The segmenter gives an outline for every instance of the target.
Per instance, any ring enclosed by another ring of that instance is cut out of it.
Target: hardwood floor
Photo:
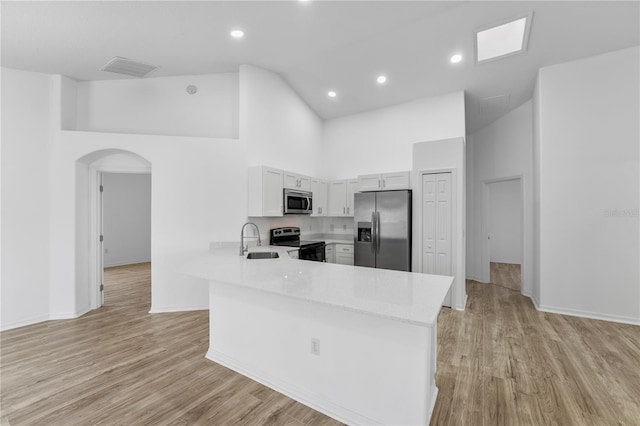
[[[512,289],[512,290],[521,291],[521,265],[517,264],[490,262],[490,279],[491,283]]]
[[[149,315],[150,264],[108,269],[106,275],[105,306],[78,319],[46,322],[0,333],[1,353],[0,370],[2,424],[21,425],[189,425],[194,424],[241,425],[335,425],[339,423],[303,405],[204,358],[208,345],[208,312],[202,311]],[[437,382],[439,393],[431,425],[589,425],[640,424],[640,327],[537,312],[529,300],[511,289],[468,281],[469,302],[465,313],[444,308],[439,318],[439,344]]]
[[[46,322],[1,333],[1,360],[0,367],[2,424],[21,425],[177,425],[200,424],[235,425],[338,425],[336,421],[226,368],[204,359],[208,344],[208,311],[158,314],[148,314],[150,306],[150,264],[108,268],[105,272],[105,302],[103,307],[78,319]]]
[[[468,303],[465,312],[444,309],[439,316],[439,342],[437,383],[439,394],[431,425],[640,425],[640,327],[541,312],[537,311],[530,300],[515,291],[495,285],[467,282]]]

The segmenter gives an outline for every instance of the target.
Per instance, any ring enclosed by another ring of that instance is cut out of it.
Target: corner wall
[[[539,239],[536,250],[539,256],[539,306],[541,310],[640,324],[640,231],[638,209],[640,198],[640,132],[638,118],[640,114],[640,48],[635,47],[541,69],[538,75],[535,144],[536,172],[539,177],[536,193]]]
[[[466,183],[466,171],[465,142],[464,138],[450,139],[417,143],[413,145],[413,163],[412,170],[413,206],[412,271],[422,271],[422,220],[423,216],[422,177],[422,172],[435,173],[446,171],[452,171],[452,245],[451,250],[452,268],[454,279],[450,292],[451,298],[451,307],[457,310],[465,310],[467,297],[465,277],[466,231],[465,227],[466,195],[465,191]]]
[[[1,305],[0,328],[3,330],[49,319],[49,248],[48,244],[49,226],[49,193],[47,183],[49,179],[49,146],[51,135],[52,80],[49,75],[2,68],[1,77],[2,101],[1,133],[2,145],[1,170],[1,216],[2,220],[1,239],[2,264],[1,277]]]

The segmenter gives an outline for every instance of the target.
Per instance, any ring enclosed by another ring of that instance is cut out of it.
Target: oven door
[[[312,214],[312,192],[296,191],[285,189],[284,192],[284,214]]]
[[[306,245],[299,249],[299,259],[304,260],[308,260],[322,262],[326,262],[325,253],[325,242],[319,242],[321,243]]]

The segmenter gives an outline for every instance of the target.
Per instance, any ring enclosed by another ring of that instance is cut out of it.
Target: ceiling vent
[[[142,78],[148,75],[159,67],[134,61],[126,58],[119,57],[115,57],[100,69],[104,71]]]
[[[507,93],[503,95],[501,95],[480,99],[478,102],[479,114],[484,117],[497,117],[502,115],[508,111],[509,105],[509,101],[510,97]]]

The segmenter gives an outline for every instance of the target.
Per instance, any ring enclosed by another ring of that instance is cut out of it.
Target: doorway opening
[[[102,287],[100,305],[109,306],[127,307],[149,311],[151,306],[151,173],[126,173],[102,171],[98,176],[100,183],[100,199],[101,207],[97,209],[102,218],[98,222],[101,226],[100,235],[102,263]]]
[[[524,246],[523,201],[522,179],[520,177],[486,182],[483,199],[483,238],[484,242],[483,259],[483,281],[522,292],[522,271]]]

